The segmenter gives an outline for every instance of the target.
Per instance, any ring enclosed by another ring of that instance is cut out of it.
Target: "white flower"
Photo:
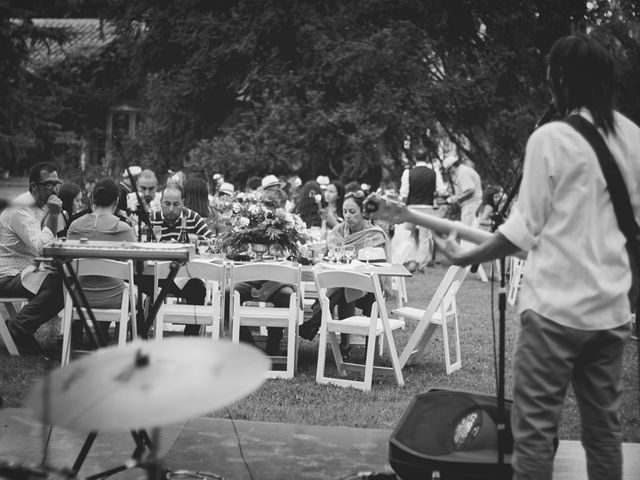
[[[240,217],[238,221],[238,222],[241,227],[245,227],[249,226],[250,222],[250,221],[248,218],[244,217]]]

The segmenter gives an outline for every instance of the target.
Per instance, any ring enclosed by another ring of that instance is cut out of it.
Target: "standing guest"
[[[493,186],[488,186],[483,193],[483,200],[476,212],[476,217],[474,225],[482,229],[489,231],[493,220],[493,215],[499,213],[500,203],[503,200],[504,192],[501,187]]]
[[[449,171],[453,184],[454,190],[454,194],[447,198],[447,203],[459,205],[461,210],[461,223],[471,226],[474,222],[476,210],[480,206],[483,197],[480,177],[476,171],[471,167],[461,162],[455,152],[451,152],[443,161],[443,168]]]
[[[81,189],[76,183],[63,183],[58,192],[58,196],[62,201],[62,211],[59,220],[59,225],[57,235],[59,237],[65,237],[69,226],[74,215],[83,210],[83,197]]]
[[[161,193],[161,209],[153,214],[151,221],[153,226],[160,226],[162,231],[159,242],[176,242],[182,233],[192,236],[209,239],[213,238],[213,234],[199,214],[184,206],[183,188],[176,184],[169,184]],[[164,288],[167,293],[183,299],[189,304],[198,305],[203,305],[205,300],[206,288],[202,280],[195,278],[190,278],[184,284],[182,279],[177,279],[169,283],[164,280],[160,280],[160,287]],[[146,276],[139,280],[139,287],[144,294],[151,295],[153,287],[153,279]],[[202,326],[196,325],[185,325],[184,335],[198,335]]]
[[[346,246],[354,246],[356,253],[366,246],[383,247],[387,259],[390,258],[391,248],[390,240],[386,232],[379,227],[372,224],[364,218],[363,204],[366,196],[363,191],[359,191],[346,193],[343,205],[344,222],[333,228],[331,235]],[[356,307],[360,308],[364,315],[369,315],[375,298],[372,293],[365,294],[351,290],[347,291],[341,288],[329,293],[330,310],[333,311],[336,306],[338,307],[338,318],[343,319],[354,315]],[[300,326],[299,331],[300,336],[311,341],[316,335],[321,325],[321,310],[318,303],[313,306],[313,316],[306,322]],[[344,359],[349,359],[351,349],[349,335],[345,334],[341,336],[340,349]]]
[[[421,148],[416,151],[414,167],[405,169],[401,178],[400,196],[399,200],[404,202],[413,209],[422,213],[433,214],[437,187],[437,176],[433,164],[427,164],[427,151]],[[409,271],[423,270],[432,260],[434,251],[432,231],[425,227],[406,222],[394,230],[393,247],[394,256],[393,263],[408,264]],[[417,243],[414,239],[417,232]]]
[[[18,349],[24,354],[40,354],[40,347],[34,335],[38,328],[57,314],[63,307],[62,279],[59,274],[36,265],[35,258],[42,255],[43,249],[46,245],[54,241],[62,208],[62,202],[56,194],[61,184],[55,166],[49,163],[38,163],[31,169],[29,179],[29,191],[22,194],[15,199],[12,206],[0,212],[0,295],[7,297],[20,297],[29,298],[28,302],[15,317],[7,321],[7,327]]]
[[[305,222],[308,228],[313,227],[320,227],[322,224],[322,217],[321,219],[319,204],[321,205],[321,198],[322,198],[320,186],[316,181],[310,180],[305,183],[302,187],[295,213]],[[315,199],[317,195],[319,199]]]
[[[630,291],[632,275],[625,237],[618,224],[607,185],[596,154],[584,137],[565,122],[554,121],[538,128],[528,140],[519,195],[508,219],[489,240],[468,251],[463,251],[452,237],[437,240],[438,245],[455,265],[477,264],[521,251],[529,251],[520,299],[521,328],[514,357],[512,428],[514,440],[513,466],[515,480],[552,480],[555,453],[554,444],[568,386],[572,383],[582,420],[582,443],[586,453],[588,479],[622,479],[621,425],[619,412],[623,391],[623,353],[631,334]],[[551,48],[547,73],[554,103],[562,118],[576,113],[596,126],[610,150],[626,184],[636,221],[640,221],[640,128],[613,108],[615,70],[613,58],[594,38],[583,35],[572,35],[558,39]]]
[[[136,240],[133,230],[130,226],[115,215],[120,193],[119,186],[112,180],[107,178],[99,181],[95,184],[92,201],[93,211],[73,221],[68,228],[67,239],[75,239],[86,238],[90,240],[122,242],[132,242]],[[96,308],[114,309],[120,307],[124,288],[124,281],[103,276],[83,276],[79,278],[82,289],[90,306]],[[104,332],[108,339],[108,332],[109,322],[100,322]]]
[[[325,220],[328,228],[333,228],[344,221],[342,216],[343,204],[345,193],[344,185],[339,180],[333,180],[326,187],[323,194],[324,198],[324,207],[320,211],[321,218]]]

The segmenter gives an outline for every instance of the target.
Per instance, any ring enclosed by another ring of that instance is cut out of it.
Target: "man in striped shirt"
[[[161,197],[161,209],[152,214],[151,222],[153,226],[162,226],[162,233],[159,240],[163,242],[177,242],[182,230],[188,235],[196,235],[200,238],[212,238],[213,234],[201,216],[196,212],[184,207],[182,186],[176,184],[169,184],[163,191]],[[169,294],[185,300],[188,304],[203,305],[205,300],[206,290],[205,284],[201,279],[193,278],[177,278],[170,283],[160,279],[159,286]],[[153,288],[153,279],[146,275],[140,282],[139,288],[146,294],[150,294]],[[198,335],[200,331],[200,325],[185,325],[184,335]]]
[[[184,230],[187,235],[196,235],[200,238],[212,238],[213,234],[201,216],[196,212],[185,207],[183,199],[183,191],[181,186],[177,184],[170,184],[162,191],[160,204],[162,209],[153,213],[151,221],[153,226],[162,226],[162,232],[160,242],[178,241],[184,225]]]

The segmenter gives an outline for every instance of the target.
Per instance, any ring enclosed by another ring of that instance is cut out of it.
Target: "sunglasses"
[[[347,193],[344,198],[346,199],[350,198],[363,199],[367,196],[366,195],[363,190],[358,190],[356,191]]]

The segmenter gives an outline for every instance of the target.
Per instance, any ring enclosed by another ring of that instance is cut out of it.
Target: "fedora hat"
[[[449,152],[445,157],[442,163],[444,169],[448,169],[459,160],[458,156],[456,152]]]
[[[219,188],[219,192],[225,194],[229,195],[233,195],[235,193],[235,189],[233,184],[228,182],[225,182],[221,184]]]
[[[268,188],[274,186],[278,186],[282,187],[283,183],[278,177],[272,174],[271,174],[264,177],[261,182],[261,188],[263,189]]]

